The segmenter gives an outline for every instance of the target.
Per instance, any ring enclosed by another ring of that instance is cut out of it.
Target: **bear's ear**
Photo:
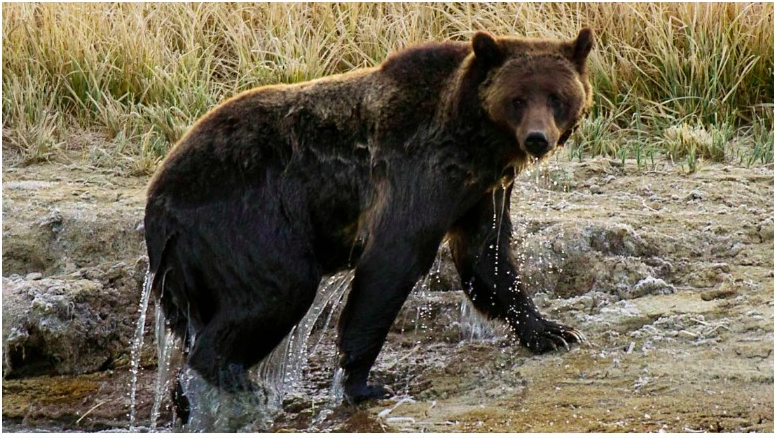
[[[472,46],[477,60],[489,66],[493,66],[501,63],[504,56],[503,52],[498,42],[489,34],[485,32],[478,31],[474,36],[472,40]]]
[[[593,33],[590,28],[583,28],[579,33],[576,39],[572,42],[570,58],[573,63],[577,66],[578,70],[582,72],[584,69],[587,58],[593,46],[594,40]]]

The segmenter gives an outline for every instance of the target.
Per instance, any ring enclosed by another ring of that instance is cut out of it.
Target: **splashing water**
[[[268,393],[261,386],[249,391],[230,392],[210,384],[196,371],[185,365],[181,371],[179,380],[182,390],[189,402],[189,414],[188,423],[182,427],[184,432],[248,432],[265,431],[270,427],[277,412],[276,408],[269,403]]]
[[[333,378],[331,387],[330,391],[331,395],[331,401],[333,405],[338,405],[342,403],[344,396],[344,391],[343,382],[345,374],[344,370],[338,366],[337,366],[333,374]]]
[[[140,366],[141,352],[144,340],[143,336],[145,328],[146,314],[147,310],[153,282],[154,274],[147,270],[144,281],[139,308],[139,317],[131,348],[131,375],[130,398],[130,431],[135,427],[136,413],[136,396],[138,375]]]
[[[537,187],[540,187],[540,172],[541,164],[538,158],[534,157],[533,160],[535,183]]]
[[[459,324],[462,338],[469,341],[488,340],[499,338],[501,334],[496,327],[497,322],[490,320],[478,311],[474,307],[467,298],[462,300],[460,308],[461,315]]]
[[[170,385],[170,371],[174,353],[179,352],[181,348],[180,341],[167,326],[161,304],[158,299],[155,302],[156,309],[155,314],[155,338],[157,345],[158,367],[155,388],[155,395],[153,407],[151,413],[151,421],[150,426],[151,430],[156,430],[158,420],[162,403],[165,398],[169,393]],[[164,407],[167,409],[171,406],[167,405]]]
[[[320,289],[309,311],[290,333],[251,373],[259,389],[245,394],[230,394],[209,385],[198,373],[183,365],[180,375],[181,387],[190,404],[189,423],[183,427],[187,431],[222,430],[252,431],[268,427],[272,421],[273,414],[281,408],[284,396],[300,388],[308,362],[308,357],[319,349],[332,322],[342,310],[346,293],[354,277],[353,270],[331,277]],[[150,431],[156,430],[162,409],[170,409],[171,370],[181,365],[183,357],[183,340],[177,338],[168,326],[160,302],[156,299],[155,324],[155,338],[157,345],[158,366],[155,387],[155,397],[150,419]],[[137,431],[137,404],[136,400],[140,361],[148,307],[154,275],[147,271],[142,292],[137,325],[131,348],[130,431]],[[333,404],[341,403],[343,398],[342,382],[344,372],[332,363],[333,380],[330,399]],[[315,341],[311,342],[311,335],[318,326],[322,332]],[[317,324],[326,310],[329,310],[323,325]],[[188,335],[193,346],[194,334],[191,330]]]
[[[416,308],[414,323],[414,334],[418,336],[419,329],[423,332],[425,332],[427,328],[425,321],[428,313],[430,310],[426,304],[425,298],[429,289],[429,275],[426,275],[416,283],[411,293],[421,298],[417,301],[420,303]]]
[[[320,346],[332,319],[337,313],[338,317],[343,307],[345,293],[348,289],[353,279],[354,273],[350,271],[350,273],[343,275],[339,283],[336,285],[332,294],[332,298],[329,302],[330,309],[320,334],[317,341],[314,343],[309,355],[315,354]],[[337,277],[336,276],[329,280],[331,284]],[[329,284],[325,287],[330,287]]]
[[[303,375],[308,363],[308,357],[317,351],[333,317],[341,311],[345,295],[349,287],[354,275],[353,271],[331,277],[327,282],[318,292],[313,304],[301,321],[295,326],[287,337],[256,368],[255,377],[258,382],[270,390],[270,404],[278,408],[282,403],[284,396],[299,389],[303,380]],[[310,338],[318,320],[328,307],[329,311],[319,337],[313,344],[309,345]]]
[[[319,290],[313,303],[307,313],[276,348],[250,372],[258,390],[244,393],[229,393],[210,386],[193,370],[184,367],[182,382],[183,391],[190,401],[190,411],[189,423],[185,428],[189,431],[215,430],[236,431],[246,431],[267,430],[272,423],[274,416],[281,410],[284,397],[301,389],[304,373],[307,368],[309,353],[316,350],[324,337],[323,331],[316,343],[310,346],[310,338],[325,310],[330,309],[322,331],[328,330],[330,321],[341,309],[345,294],[353,278],[353,271],[331,277]],[[333,385],[333,392],[338,391]]]

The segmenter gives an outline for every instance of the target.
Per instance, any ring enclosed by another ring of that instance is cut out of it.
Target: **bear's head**
[[[566,141],[591,104],[592,94],[586,70],[586,61],[593,44],[592,30],[586,28],[580,31],[575,40],[526,39],[505,37],[495,38],[484,32],[477,32],[471,41],[477,68],[488,71],[478,91],[480,103],[487,116],[498,128],[514,136],[520,150],[531,156],[541,158]]]

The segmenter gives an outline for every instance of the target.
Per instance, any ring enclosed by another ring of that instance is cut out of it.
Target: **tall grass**
[[[720,161],[731,155],[730,148],[719,139],[744,138],[750,145],[736,149],[740,160],[748,164],[773,160],[774,4],[570,4],[512,3],[488,4],[302,4],[56,4],[2,4],[2,82],[3,147],[6,159],[31,162],[79,152],[96,164],[143,172],[152,170],[155,163],[200,115],[223,99],[248,88],[276,82],[295,82],[377,64],[392,52],[417,42],[433,39],[467,40],[475,30],[484,29],[496,34],[571,38],[584,25],[596,30],[598,43],[590,59],[596,106],[569,149],[577,153],[640,157],[658,150],[678,158],[689,155]],[[700,151],[692,140],[677,140],[672,130],[708,132],[717,139],[711,151]]]

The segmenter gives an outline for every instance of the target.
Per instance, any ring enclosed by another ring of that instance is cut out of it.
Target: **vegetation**
[[[566,4],[514,3],[492,4],[165,4],[128,3],[118,4],[2,4],[2,133],[5,161],[20,163],[81,157],[92,163],[138,173],[147,173],[194,121],[218,102],[247,88],[279,82],[295,82],[378,64],[391,52],[431,38],[466,40],[479,28],[498,34],[571,38],[585,25],[595,29],[598,42],[589,62],[596,94],[595,107],[567,148],[573,157],[603,154],[648,164],[660,155],[686,162],[693,170],[698,160],[730,160],[748,165],[773,162],[774,134],[774,7],[772,3],[740,4]]]

